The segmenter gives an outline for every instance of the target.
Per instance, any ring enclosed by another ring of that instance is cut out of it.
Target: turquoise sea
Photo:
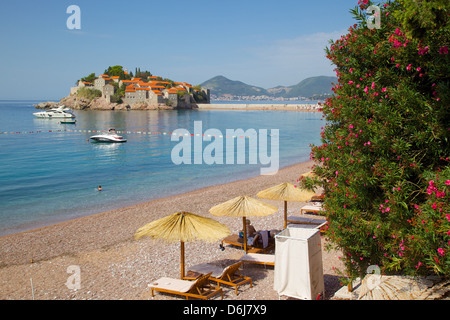
[[[268,167],[259,162],[255,164],[208,164],[174,165],[171,156],[172,149],[180,142],[172,141],[170,133],[179,128],[194,132],[194,121],[201,121],[203,130],[213,128],[225,133],[227,129],[256,129],[279,130],[279,154],[280,168],[309,160],[310,144],[319,144],[321,127],[324,123],[321,113],[284,111],[191,110],[155,111],[72,111],[76,116],[77,124],[60,124],[57,119],[37,119],[32,113],[38,111],[32,106],[42,101],[0,101],[0,235],[18,232],[92,214],[182,193],[205,187],[239,180],[259,175],[261,167]],[[121,144],[94,143],[88,140],[94,131],[107,130],[111,128],[122,131],[121,135],[129,140]],[[103,191],[97,192],[97,185],[102,185]],[[203,149],[211,142],[203,141]]]

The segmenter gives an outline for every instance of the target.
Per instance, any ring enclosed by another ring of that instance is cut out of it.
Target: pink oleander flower
[[[419,66],[416,70],[420,72],[421,70],[421,68]]]
[[[445,253],[445,250],[442,248],[438,248],[437,250],[441,257],[443,257]]]
[[[445,183],[446,185],[450,185],[450,180],[446,180]]]
[[[440,47],[439,54],[448,54],[448,47],[446,46],[442,46],[444,47]]]
[[[419,48],[418,53],[420,55],[424,55],[428,53],[429,47],[427,46],[424,48]]]
[[[371,86],[372,89],[375,89],[375,82],[373,82]]]
[[[411,71],[411,64],[409,64],[406,69],[409,71],[410,69]]]

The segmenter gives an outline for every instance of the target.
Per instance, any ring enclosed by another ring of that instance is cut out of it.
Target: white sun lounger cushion
[[[275,255],[271,254],[263,254],[253,253],[249,253],[240,258],[241,261],[249,262],[253,262],[269,264],[274,264],[275,262]]]
[[[192,287],[194,285],[195,281],[190,281],[178,279],[163,277],[159,279],[148,285],[151,288],[155,288],[169,290],[181,292],[185,293],[189,291]]]
[[[188,269],[191,271],[197,272],[203,274],[207,274],[212,272],[211,276],[215,278],[219,278],[222,275],[226,268],[225,269],[211,264],[205,263],[201,264],[198,264],[191,267]]]

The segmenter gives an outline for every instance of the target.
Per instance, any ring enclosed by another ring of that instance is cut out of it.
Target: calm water
[[[171,140],[171,135],[141,133],[148,132],[172,133],[175,129],[184,128],[194,133],[194,121],[202,121],[203,131],[213,127],[226,134],[226,129],[279,129],[280,168],[297,163],[309,160],[310,143],[318,144],[320,140],[320,127],[324,125],[320,113],[264,111],[193,110],[177,111],[75,111],[77,124],[61,124],[55,119],[37,119],[31,113],[38,111],[33,106],[37,101],[0,101],[0,236],[91,214],[181,193],[204,187],[238,180],[259,175],[261,167],[268,167],[259,163],[255,164],[227,165],[175,165],[171,159],[171,150],[179,143]],[[122,144],[93,143],[87,140],[95,133],[79,132],[79,130],[106,130],[110,128],[129,131],[123,134],[129,141]],[[103,192],[96,191],[97,185],[102,185]],[[203,148],[211,142],[204,141]]]

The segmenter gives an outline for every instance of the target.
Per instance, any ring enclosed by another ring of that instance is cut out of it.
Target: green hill
[[[296,97],[311,97],[317,95],[331,94],[332,83],[337,83],[337,77],[319,76],[316,77],[312,77],[305,79],[299,83],[295,85],[285,88],[284,92],[279,90],[278,96],[287,98]]]
[[[211,93],[220,96],[227,94],[238,96],[264,95],[268,94],[266,90],[262,88],[246,84],[240,81],[234,81],[227,78],[223,76],[217,76],[213,78],[202,83],[200,87],[206,88],[211,90]]]
[[[309,98],[315,96],[319,96],[331,94],[332,83],[337,83],[337,77],[320,76],[307,78],[295,85],[287,87],[283,86],[278,86],[270,89],[266,89],[246,84],[240,81],[234,81],[222,76],[217,76],[200,84],[202,87],[210,89],[212,94],[219,96],[227,95],[240,96],[259,96],[264,95],[276,97],[290,98],[293,97],[304,97]]]

